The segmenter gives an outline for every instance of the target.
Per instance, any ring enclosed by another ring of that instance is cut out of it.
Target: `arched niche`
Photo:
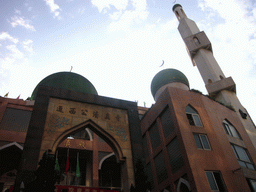
[[[99,169],[101,169],[103,162],[108,158],[115,155],[114,153],[111,153],[107,155],[100,160],[99,165]]]
[[[102,187],[121,187],[122,180],[121,167],[119,163],[117,163],[114,153],[111,153],[107,155],[100,161],[99,170],[99,185]]]

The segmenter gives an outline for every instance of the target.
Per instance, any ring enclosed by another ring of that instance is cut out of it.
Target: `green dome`
[[[176,7],[183,7],[179,4],[175,4],[172,9],[174,11]]]
[[[185,75],[181,72],[175,69],[166,69],[157,73],[154,77],[151,83],[151,92],[153,96],[154,97],[158,89],[167,84],[174,82],[179,82],[184,84],[188,86],[189,88],[189,84],[188,80]]]
[[[45,78],[37,85],[32,94],[31,99],[31,100],[35,100],[37,94],[38,88],[41,85],[43,85],[57,88],[66,89],[74,91],[92,94],[98,95],[98,94],[95,88],[89,80],[78,74],[71,72],[59,72],[50,75]]]

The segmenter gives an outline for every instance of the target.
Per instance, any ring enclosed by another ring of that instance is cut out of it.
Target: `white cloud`
[[[35,31],[35,29],[30,23],[32,22],[29,20],[25,20],[21,17],[15,16],[11,18],[12,22],[11,23],[12,27],[20,26],[25,27],[25,28],[30,30]]]
[[[103,12],[101,11],[106,8],[110,9],[110,7],[111,5],[115,7],[118,11],[123,10],[125,10],[128,4],[128,0],[106,0],[108,1],[104,0],[92,0],[91,3],[98,8],[99,12]]]
[[[8,40],[16,44],[20,41],[18,39],[11,36],[11,34],[10,36],[8,32],[2,32],[0,35],[0,40]]]
[[[7,70],[5,69],[9,70],[13,68],[12,64],[16,61],[15,60],[14,58],[6,57],[5,58],[1,59],[3,58],[0,58],[1,67],[3,70]],[[7,73],[5,73],[6,75],[7,77]]]
[[[92,4],[97,7],[100,13],[103,12],[104,14],[109,12],[110,19],[114,20],[113,21],[110,25],[109,27],[109,31],[128,30],[129,27],[135,22],[139,22],[143,21],[147,18],[149,13],[147,10],[147,5],[146,0],[122,0],[124,1],[116,0],[111,0],[107,1],[103,0],[92,0]],[[116,9],[111,9],[113,7]],[[128,5],[131,4],[131,6]]]
[[[50,7],[51,13],[52,11],[54,13],[54,17],[56,17],[60,18],[59,13],[60,15],[60,9],[59,5],[58,5],[53,1],[55,0],[45,0],[46,4]]]
[[[130,28],[132,24],[137,23],[139,23],[147,19],[149,13],[147,9],[147,5],[146,0],[131,0],[131,3],[132,7],[133,8],[124,10],[122,9],[117,10],[119,11],[114,12],[111,14],[109,14],[110,18],[114,21],[110,24],[109,28],[109,31],[115,31],[122,30],[126,31]]]
[[[16,45],[10,45],[6,46],[6,49],[10,51],[11,52],[10,56],[15,59],[22,59],[24,55],[23,54],[17,47]]]
[[[33,41],[29,39],[27,40],[26,40],[22,42],[23,44],[23,48],[30,53],[33,53],[33,49],[32,44],[33,46]]]

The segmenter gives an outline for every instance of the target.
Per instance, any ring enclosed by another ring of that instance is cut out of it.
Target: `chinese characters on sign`
[[[76,108],[70,108],[69,114],[70,113],[71,114],[75,114],[76,112]]]
[[[78,147],[85,149],[86,149],[85,144],[85,142],[84,141],[80,141],[78,145]]]
[[[79,143],[72,141],[74,140],[67,139],[64,145],[66,148],[79,148],[86,149],[86,145],[85,141],[79,141]]]
[[[67,148],[71,147],[71,143],[70,139],[67,139],[66,144],[65,142],[65,147],[69,147]]]
[[[107,112],[103,112],[99,109],[100,110],[89,110],[88,108],[86,109],[85,107],[83,108],[69,107],[65,107],[61,105],[59,105],[54,109],[56,109],[55,111],[62,114],[80,115],[84,117],[99,119],[102,117],[103,120],[109,120],[119,122],[121,122],[123,117],[122,116],[118,114],[114,114]],[[102,115],[100,114],[103,113]]]
[[[98,118],[99,116],[99,115],[98,111],[94,111],[93,113],[93,117]]]
[[[51,98],[53,102],[53,114],[49,118],[48,123],[47,134],[53,134],[58,131],[62,131],[71,128],[71,126],[76,126],[72,124],[85,122],[87,119],[96,120],[95,123],[99,123],[99,121],[102,121],[108,130],[113,133],[115,137],[124,142],[128,140],[129,134],[126,129],[127,125],[127,112],[121,109],[113,108],[85,103],[81,103],[70,101],[62,101],[58,99]],[[77,143],[75,144],[69,141],[65,142],[65,147],[77,147],[83,149],[87,148],[84,142]]]
[[[81,112],[82,112],[81,115],[87,116],[87,114],[88,110],[84,109],[82,109]]]

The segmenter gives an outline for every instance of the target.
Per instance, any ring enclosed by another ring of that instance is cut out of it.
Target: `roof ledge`
[[[2,150],[9,147],[13,146],[13,145],[17,147],[22,150],[23,150],[23,148],[20,144],[16,142],[11,142],[13,143],[10,143],[0,147],[0,150]]]

